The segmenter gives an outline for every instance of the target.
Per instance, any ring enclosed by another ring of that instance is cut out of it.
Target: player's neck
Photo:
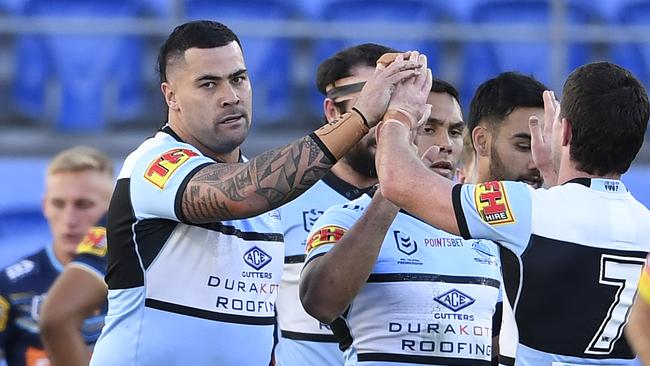
[[[603,175],[591,174],[577,169],[573,161],[569,161],[561,163],[558,173],[558,184],[563,184],[571,180],[578,178],[610,179],[619,180],[621,176],[620,174],[609,174]]]
[[[64,266],[71,262],[73,258],[73,255],[67,252],[64,248],[59,248],[61,247],[53,243],[53,251],[54,255],[59,262]]]
[[[377,183],[378,179],[362,175],[357,172],[350,166],[342,161],[340,161],[331,168],[331,172],[344,181],[353,186],[357,188],[364,188],[369,187]]]

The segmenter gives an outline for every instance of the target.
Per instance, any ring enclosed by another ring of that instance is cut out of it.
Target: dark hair
[[[477,127],[480,122],[484,120],[492,126],[502,121],[517,108],[523,108],[527,107],[538,108],[543,108],[543,92],[548,89],[545,85],[538,81],[533,77],[514,72],[504,72],[493,78],[488,80],[480,85],[477,89],[471,101],[468,128],[470,133]]]
[[[432,83],[431,92],[442,93],[446,93],[450,95],[460,104],[460,98],[458,90],[451,84],[444,80],[438,79],[434,77]]]
[[[597,62],[581,66],[570,74],[564,85],[561,111],[562,117],[567,119],[571,125],[572,138],[570,145],[570,156],[577,164],[576,168],[587,173],[596,175],[619,174],[626,172],[642,146],[650,114],[650,107],[646,90],[630,72],[614,64],[607,62]]]
[[[369,66],[374,68],[379,57],[385,53],[394,52],[398,51],[388,47],[371,43],[366,43],[347,48],[338,52],[334,55],[324,61],[319,65],[316,76],[316,85],[319,91],[326,96],[326,87],[339,79],[350,76],[352,68],[359,66]]]
[[[158,72],[161,83],[167,81],[167,66],[174,58],[181,57],[185,51],[191,48],[207,48],[222,47],[235,40],[241,49],[241,44],[235,33],[222,23],[205,20],[198,20],[185,23],[176,27],[161,47],[158,56]]]

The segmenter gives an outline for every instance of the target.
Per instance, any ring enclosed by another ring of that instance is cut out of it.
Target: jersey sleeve
[[[78,246],[76,252],[76,254],[70,264],[84,269],[94,274],[103,279],[106,274],[107,266],[107,255],[106,232],[106,228],[102,226],[96,226],[90,228],[87,234]]]
[[[307,258],[306,256],[305,265],[311,260],[327,253],[343,236],[354,224],[359,218],[366,207],[353,201],[343,205],[339,205],[331,207],[322,214],[314,224],[308,236],[306,244]]]
[[[195,148],[187,144],[172,145],[168,144],[153,149],[141,156],[135,164],[131,177],[131,198],[136,217],[140,219],[159,218],[168,219],[176,221],[186,222],[181,213],[181,204],[182,194],[188,182],[196,172],[207,165],[216,163],[211,159],[204,156]]]
[[[454,209],[460,232],[465,239],[485,239],[497,242],[519,255],[523,252],[528,243],[531,233],[531,217],[532,211],[531,188],[523,183],[513,182],[492,181],[475,185],[471,184],[457,185],[453,188],[452,196]]]

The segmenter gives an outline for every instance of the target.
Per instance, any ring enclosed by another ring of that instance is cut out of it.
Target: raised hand
[[[412,57],[412,53],[404,53],[396,56],[393,62],[387,65],[384,63],[378,63],[374,73],[364,85],[354,106],[366,119],[369,127],[375,126],[386,112],[390,98],[396,86],[408,79],[413,78],[422,72],[423,64],[416,58]]]
[[[428,109],[425,105],[429,95],[432,82],[432,77],[431,70],[427,68],[427,56],[414,51],[409,54],[409,59],[421,65],[422,72],[418,73],[415,77],[405,80],[397,84],[393,93],[384,119],[394,118],[403,122],[405,117],[410,120],[410,129],[417,128],[418,124],[424,121],[423,116]]]
[[[557,184],[558,176],[553,164],[551,148],[552,142],[552,131],[554,123],[559,123],[560,113],[560,104],[556,99],[553,91],[547,90],[543,92],[544,110],[544,125],[542,129],[539,119],[535,116],[529,117],[529,127],[531,135],[531,149],[533,160],[537,168],[543,177],[545,186],[549,187]]]

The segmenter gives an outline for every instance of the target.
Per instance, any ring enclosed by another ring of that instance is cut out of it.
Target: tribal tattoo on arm
[[[181,210],[187,221],[198,224],[230,219],[244,218],[254,216],[278,207],[300,195],[325,175],[335,162],[326,156],[322,149],[309,135],[284,147],[269,150],[246,163],[219,163],[209,165],[197,172],[191,179],[183,193]]]

